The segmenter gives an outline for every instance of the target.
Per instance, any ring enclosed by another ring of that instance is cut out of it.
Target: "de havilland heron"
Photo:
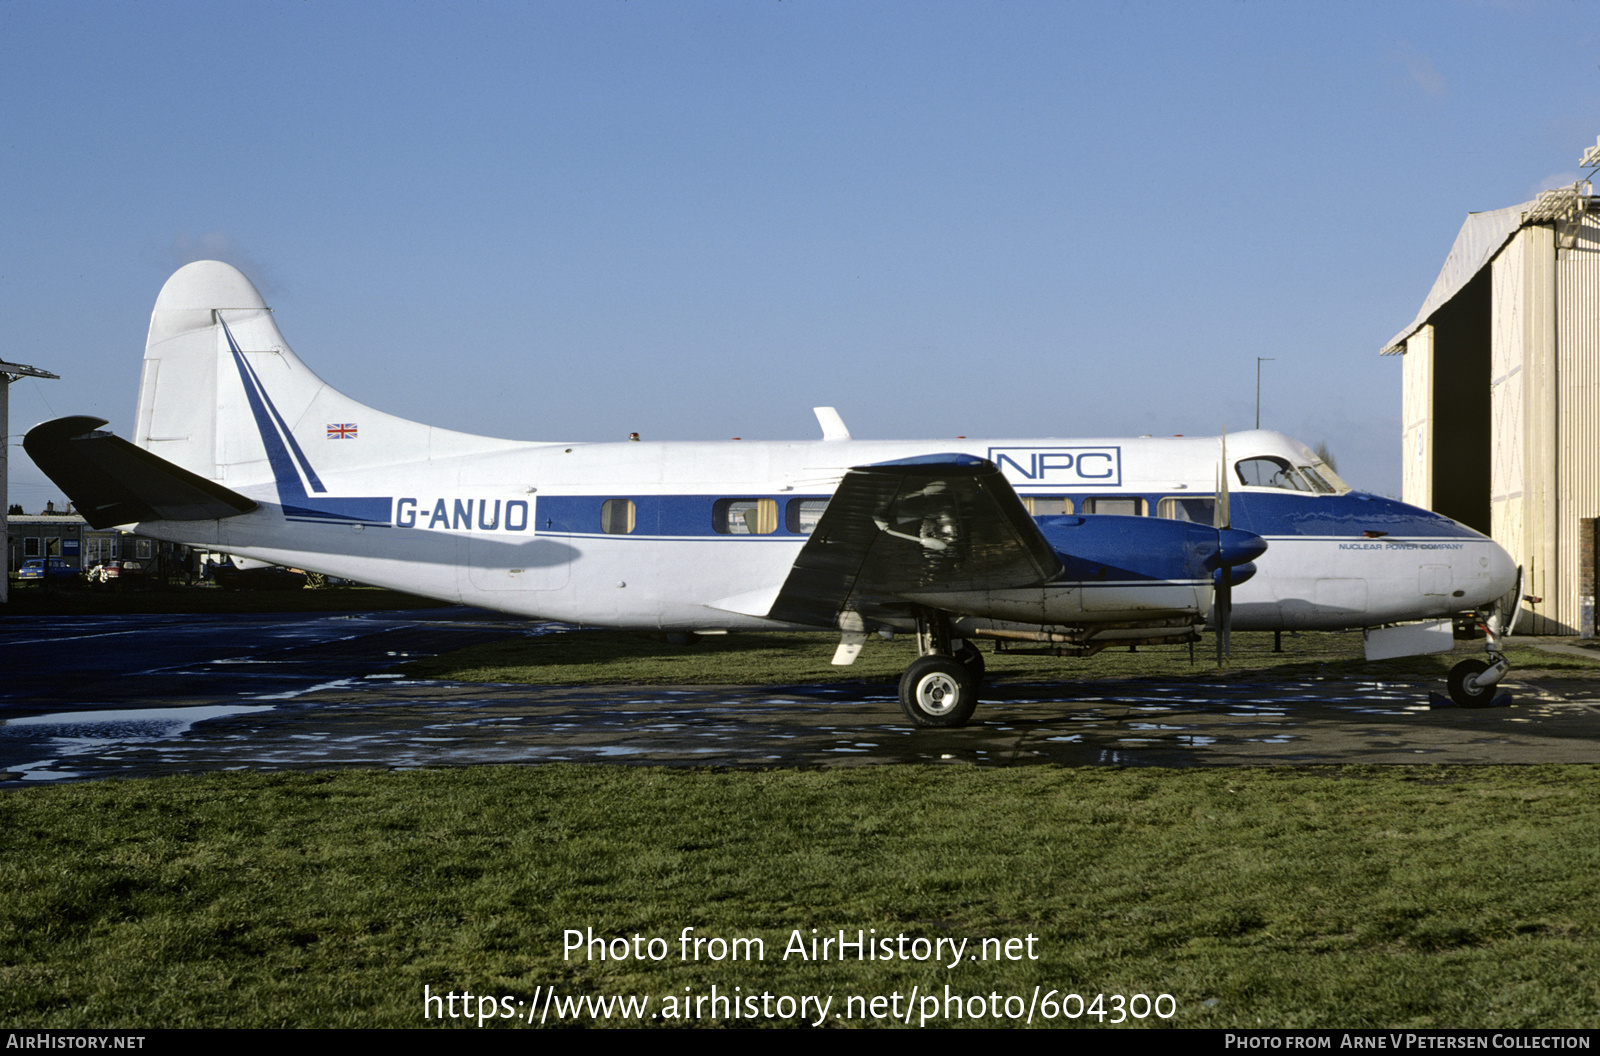
[[[1001,649],[1085,656],[1112,645],[1194,642],[1202,629],[1279,630],[1372,628],[1473,614],[1488,630],[1488,661],[1463,661],[1449,679],[1458,703],[1485,703],[1507,668],[1498,644],[1521,577],[1508,554],[1488,537],[1436,513],[1351,489],[1305,446],[1270,430],[1207,438],[855,441],[833,408],[819,408],[820,441],[548,443],[487,438],[429,426],[370,409],[328,386],[291,351],[255,286],[232,265],[202,260],[179,269],[162,288],[152,313],[132,442],[102,431],[103,419],[67,416],[29,431],[24,447],[95,528],[130,524],[139,534],[504,612],[577,624],[680,634],[823,627],[841,635],[834,663],[850,663],[873,633],[914,632],[920,654],[901,678],[901,707],[917,726],[962,726],[974,712],[984,672],[979,639]]]

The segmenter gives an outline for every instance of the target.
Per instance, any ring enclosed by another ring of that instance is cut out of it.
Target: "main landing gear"
[[[914,724],[921,727],[960,727],[969,721],[977,704],[978,691],[984,675],[983,655],[969,642],[951,638],[948,618],[941,613],[922,610],[917,613],[917,634],[919,658],[908,667],[900,682],[900,700],[903,711]]]

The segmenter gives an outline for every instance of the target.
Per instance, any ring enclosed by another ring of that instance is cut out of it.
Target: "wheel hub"
[[[954,677],[941,672],[926,675],[919,683],[917,689],[918,703],[931,714],[942,715],[952,711],[959,703],[961,687]]]

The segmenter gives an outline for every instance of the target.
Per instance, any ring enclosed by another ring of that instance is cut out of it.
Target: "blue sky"
[[[1586,2],[1264,3],[591,2],[587,3],[41,3],[0,1],[0,186],[9,209],[0,230],[0,356],[62,375],[11,386],[11,499],[31,511],[61,497],[16,445],[32,423],[64,414],[97,414],[129,436],[149,308],[168,273],[187,261],[211,256],[240,265],[261,287],[292,347],[331,384],[374,407],[452,428],[534,440],[813,438],[812,405],[835,404],[857,437],[1201,435],[1253,424],[1256,357],[1264,357],[1261,424],[1331,447],[1351,484],[1398,495],[1400,365],[1376,352],[1419,308],[1466,213],[1504,207],[1581,176],[1576,161],[1600,133],[1600,5]]]

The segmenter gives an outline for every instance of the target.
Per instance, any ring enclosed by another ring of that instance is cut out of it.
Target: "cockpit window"
[[[1311,492],[1313,488],[1300,473],[1285,460],[1277,457],[1262,456],[1239,461],[1235,466],[1240,481],[1244,486],[1266,487],[1301,492]]]
[[[1235,466],[1240,482],[1247,486],[1275,488],[1303,493],[1326,494],[1343,494],[1351,489],[1323,462],[1302,466],[1292,466],[1286,459],[1270,456],[1262,456],[1239,461]]]
[[[1312,467],[1306,466],[1297,467],[1297,472],[1309,485],[1314,492],[1325,494],[1333,494],[1333,489]]]
[[[1352,490],[1334,471],[1326,462],[1319,461],[1309,467],[1305,467],[1306,474],[1312,478],[1314,483],[1320,485],[1318,490],[1326,489],[1327,493],[1336,494],[1343,494]]]

